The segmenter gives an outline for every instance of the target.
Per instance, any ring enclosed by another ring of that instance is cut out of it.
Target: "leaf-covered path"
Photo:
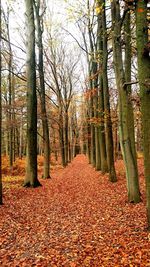
[[[136,205],[127,204],[125,180],[118,172],[119,181],[114,184],[109,183],[107,176],[95,171],[87,162],[85,156],[79,154],[67,168],[52,172],[52,180],[41,180],[43,186],[35,189],[13,188],[5,192],[4,201],[5,204],[0,208],[0,266],[14,266],[19,267],[24,266],[29,267],[33,266],[52,267],[60,266],[71,267],[79,266],[77,267],[87,266],[92,267],[101,266],[150,266],[150,235],[144,230],[146,223],[145,212],[145,208],[142,202]]]

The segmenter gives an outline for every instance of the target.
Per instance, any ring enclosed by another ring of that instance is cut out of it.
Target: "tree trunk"
[[[104,102],[104,117],[105,121],[106,141],[106,149],[107,159],[109,174],[109,180],[112,182],[116,182],[117,180],[115,168],[114,163],[114,148],[113,143],[112,124],[110,110],[109,92],[108,85],[107,67],[108,59],[107,37],[106,19],[105,10],[105,1],[102,2],[104,2],[102,16],[102,29],[103,35],[102,33],[103,39],[103,47],[102,68],[103,82]]]
[[[68,126],[68,109],[65,109],[64,124],[64,141],[65,155],[65,161],[67,166],[69,159],[68,155],[69,151],[68,136],[68,129],[69,131]]]
[[[144,160],[144,169],[146,184],[146,197],[148,228],[150,231],[150,56],[149,52],[150,42],[148,42],[148,37],[147,6],[146,1],[141,1],[137,0],[136,13],[136,32],[138,63],[138,75],[140,88],[141,108],[142,115],[143,133],[143,138]]]
[[[62,112],[62,108],[60,105],[59,116],[59,139],[60,143],[61,153],[62,166],[65,167],[66,165],[65,156],[64,141],[63,126],[63,117]]]
[[[54,150],[55,160],[57,163],[58,159],[58,155],[56,143],[56,137],[55,130],[53,127],[53,135],[54,141],[53,142],[54,146]]]
[[[43,22],[42,18],[39,13],[40,7],[40,1],[36,1],[38,2],[33,6],[35,6],[37,26],[38,52],[38,58],[39,62],[38,63],[38,67],[40,83],[40,87],[39,91],[40,95],[41,109],[42,123],[43,133],[44,161],[44,171],[43,178],[50,178],[50,150],[49,131],[47,115],[46,107],[45,94],[45,85],[44,76],[43,57],[43,43],[42,39],[43,27]]]
[[[105,135],[104,118],[104,99],[103,82],[103,78],[101,74],[100,73],[99,81],[100,87],[99,91],[100,89],[100,96],[99,94],[100,102],[99,107],[100,113],[99,111],[100,125],[100,140],[99,138],[100,142],[100,147],[101,163],[101,169],[102,173],[104,173],[108,172],[107,156],[106,151],[106,142]]]
[[[2,152],[1,149],[1,144],[2,146],[1,141],[2,125],[2,108],[1,103],[2,105],[1,100],[2,100],[1,97],[1,84],[2,86],[1,77],[1,50],[0,53],[0,204],[1,206],[3,202],[2,195],[2,160],[1,155],[2,157],[1,152]],[[0,48],[1,46],[1,0],[0,1]]]
[[[91,119],[90,125],[90,129],[91,143],[90,154],[91,152],[90,157],[90,161],[94,168],[96,163],[95,152],[95,131],[94,122],[92,121],[94,117],[94,108],[93,97],[92,93],[93,87],[92,81],[90,81],[90,98],[89,102],[90,101],[89,107],[90,113],[89,111],[90,115],[90,121]],[[90,78],[91,80],[91,75]]]
[[[125,88],[124,83],[125,85],[125,76],[123,66],[122,56],[121,39],[121,27],[120,6],[118,1],[114,0],[111,4],[111,9],[113,25],[113,36],[112,34],[113,49],[114,67],[115,71],[116,81],[119,97],[119,130],[121,147],[126,171],[127,184],[128,194],[128,201],[131,202],[138,203],[140,200],[139,184],[137,167],[136,163],[132,149],[132,142],[129,131],[130,130],[128,125],[129,111],[129,107],[128,102],[129,104],[128,92]]]
[[[23,154],[23,110],[21,115],[22,115],[21,117],[20,128],[19,143],[19,158],[22,159]]]
[[[97,49],[99,53],[98,59],[99,59],[99,80],[99,105],[98,110],[99,108],[99,114],[98,116],[100,121],[99,132],[99,137],[100,151],[100,155],[101,169],[102,173],[104,173],[108,171],[107,157],[106,150],[106,141],[105,136],[104,117],[104,94],[103,81],[102,64],[103,60],[102,56],[103,46],[102,33],[103,35],[102,28],[102,16],[100,12],[97,17],[98,23],[97,42]],[[98,1],[97,4],[100,4]]]
[[[137,158],[135,144],[135,140],[134,123],[134,119],[133,108],[131,100],[131,85],[127,85],[125,88],[125,89],[127,92],[127,106],[128,110],[127,115],[127,122],[129,137],[131,144],[131,151],[132,155],[136,170],[137,170],[137,177],[138,177]],[[125,19],[124,25],[125,37],[125,80],[127,83],[131,81],[131,60],[132,56],[131,51],[131,31],[130,16],[130,12],[127,12]]]
[[[90,116],[89,112],[90,114],[89,105],[89,100],[87,101],[87,105],[86,120],[86,136],[87,134],[86,143],[86,148],[88,159],[89,164],[91,164],[91,129],[90,120]]]
[[[26,174],[24,184],[24,186],[29,187],[36,187],[40,185],[40,182],[38,181],[37,174],[37,105],[36,84],[36,72],[35,51],[35,31],[34,18],[33,1],[31,0],[25,0],[26,8],[26,13],[27,25],[26,23],[27,31],[27,149],[26,170]]]
[[[9,160],[10,170],[13,166],[13,124],[12,119],[13,115],[12,102],[13,87],[12,70],[12,52],[10,40],[9,23],[9,10],[8,13],[7,22],[6,24],[8,40],[9,57],[8,64],[8,98],[8,107],[9,105],[8,112],[8,119],[9,123],[8,130],[8,146]]]
[[[94,124],[95,142],[95,169],[97,170],[101,170],[101,164],[100,147],[100,128],[98,120],[98,107],[99,103],[98,98],[98,73],[97,62],[94,62],[93,65],[93,77],[94,75],[93,82],[93,102]],[[98,52],[96,50],[95,57],[96,57]]]
[[[89,89],[88,89],[90,93],[89,105],[89,109],[90,125],[90,136],[91,140],[90,145],[90,161],[94,168],[96,164],[95,138],[95,128],[93,120],[94,116],[94,109],[93,92],[93,79],[95,71],[95,47],[92,36],[92,32],[90,14],[90,2],[89,0],[87,1],[88,19],[88,32],[89,42],[90,48],[91,58],[88,63],[89,79]]]

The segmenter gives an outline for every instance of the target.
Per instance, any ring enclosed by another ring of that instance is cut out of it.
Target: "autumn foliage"
[[[136,205],[127,203],[126,182],[122,159],[116,163],[118,182],[113,184],[108,181],[108,176],[96,171],[87,163],[87,159],[82,155],[78,155],[68,167],[64,168],[54,169],[51,174],[52,180],[40,180],[43,186],[35,189],[26,190],[20,186],[23,179],[18,171],[18,176],[11,177],[11,182],[4,176],[4,204],[0,209],[0,266],[43,266],[50,266],[54,267],[59,266],[74,267],[89,266],[87,267],[118,266],[142,266],[140,267],[150,266],[150,235],[145,229],[146,225],[145,196],[143,181],[143,166],[142,159],[139,160],[139,168],[142,202]]]

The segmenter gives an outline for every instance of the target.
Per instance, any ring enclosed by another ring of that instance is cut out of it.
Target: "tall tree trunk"
[[[27,22],[26,26],[27,30],[27,149],[26,170],[26,174],[24,182],[24,186],[29,187],[36,187],[40,185],[40,182],[38,181],[37,174],[37,105],[36,84],[36,71],[35,50],[35,30],[34,19],[33,0],[25,0],[26,10],[26,16]]]
[[[8,42],[9,55],[8,68],[9,73],[8,74],[8,107],[9,105],[8,112],[8,116],[9,124],[8,131],[9,129],[8,136],[8,143],[9,163],[11,169],[13,165],[13,128],[12,115],[13,117],[12,104],[13,85],[12,78],[12,52],[10,40],[9,22],[9,10],[8,10],[6,26],[7,30]]]
[[[93,120],[94,116],[94,104],[92,92],[93,92],[93,83],[94,82],[90,81],[90,102],[89,107],[90,113],[89,111],[90,115],[90,122],[91,120],[90,126],[90,130],[91,142],[90,157],[90,161],[94,168],[96,163],[95,150],[95,128]],[[92,73],[93,73],[92,70],[90,74]],[[90,75],[90,79],[91,79],[91,75]]]
[[[58,155],[56,143],[56,139],[55,128],[53,128],[53,135],[54,141],[53,142],[54,146],[54,150],[55,160],[57,163],[58,159]]]
[[[125,89],[127,92],[127,105],[128,109],[127,116],[127,122],[129,137],[131,144],[131,149],[132,155],[136,170],[137,170],[137,177],[138,175],[137,162],[137,158],[135,145],[135,141],[134,122],[134,117],[133,108],[131,100],[131,85],[127,85],[125,88]],[[125,81],[128,83],[130,83],[131,79],[131,61],[132,57],[131,50],[131,29],[130,16],[130,12],[127,12],[126,15],[124,23],[125,42]]]
[[[63,121],[62,108],[60,104],[59,117],[59,139],[60,143],[61,153],[62,166],[64,167],[66,166],[65,155],[64,142],[63,127]]]
[[[91,58],[88,63],[89,77],[89,87],[90,97],[89,104],[89,108],[90,122],[91,120],[90,127],[90,132],[91,142],[90,153],[91,153],[90,157],[90,161],[94,168],[96,164],[95,143],[95,129],[94,122],[92,121],[94,117],[94,108],[93,91],[93,78],[95,71],[95,49],[92,36],[92,32],[90,16],[90,2],[91,1],[87,0],[88,19],[88,33],[90,48]]]
[[[69,126],[68,128],[68,108],[65,109],[64,124],[64,140],[65,154],[65,160],[67,166],[69,159],[68,155],[69,151],[68,135]]]
[[[99,132],[99,137],[100,151],[101,171],[104,173],[108,171],[107,157],[106,150],[106,141],[105,136],[104,117],[104,94],[103,81],[102,64],[103,60],[102,56],[103,46],[102,33],[103,35],[102,26],[102,15],[100,12],[97,17],[98,23],[97,42],[97,49],[99,53],[98,59],[99,59],[99,99],[99,114],[98,116],[100,121]],[[101,6],[102,3],[101,2],[97,2],[97,4]]]
[[[94,121],[95,145],[95,169],[97,170],[101,170],[101,163],[100,146],[100,128],[98,120],[98,109],[99,101],[98,96],[98,81],[99,73],[98,66],[97,62],[94,62],[93,65],[93,105]],[[99,51],[96,51],[95,56],[95,61],[96,59],[98,52]]]
[[[15,132],[15,145],[16,151],[15,156],[18,157],[19,157],[19,151],[20,147],[19,146],[20,144],[19,139],[20,141],[19,137],[20,139],[20,135],[19,131],[20,127],[16,127]]]
[[[90,118],[90,114],[89,101],[91,100],[87,100],[87,104],[86,119],[86,133],[87,137],[86,142],[86,148],[88,159],[89,164],[91,164],[91,131]]]
[[[44,154],[44,171],[43,178],[50,178],[50,150],[49,131],[47,115],[46,107],[45,94],[45,88],[44,75],[43,56],[43,43],[42,39],[43,27],[43,22],[42,18],[39,13],[40,7],[40,1],[36,1],[35,7],[37,24],[37,28],[38,48],[38,58],[39,62],[38,63],[38,67],[40,82],[40,92],[41,112],[42,120],[43,134]]]
[[[115,168],[114,163],[114,148],[113,143],[112,124],[110,110],[109,92],[108,85],[107,66],[108,60],[108,56],[107,37],[106,19],[105,10],[105,1],[106,0],[102,1],[104,5],[103,4],[102,19],[102,29],[103,35],[102,33],[103,39],[103,50],[102,63],[103,61],[102,68],[103,82],[104,102],[104,114],[106,133],[106,150],[108,166],[109,174],[109,178],[111,182],[116,182],[117,180]]]
[[[20,131],[19,140],[19,158],[22,159],[23,153],[23,111],[20,112],[22,113],[21,116],[22,114],[21,119],[20,126],[20,130],[19,133]]]
[[[95,148],[96,152],[94,153],[96,153],[95,157],[96,155],[96,160],[95,169],[97,170],[101,170],[101,162],[100,147],[100,128],[98,124],[98,122],[96,126],[95,124]]]
[[[0,204],[1,206],[3,202],[2,195],[2,160],[1,156],[2,158],[1,151],[2,153],[1,148],[1,141],[2,125],[2,108],[1,103],[2,105],[1,100],[1,84],[2,86],[1,77],[1,49],[0,52]],[[1,46],[1,0],[0,1],[0,48]]]
[[[99,92],[100,90],[99,97],[99,111],[100,127],[99,132],[100,130],[100,140],[99,138],[100,146],[101,163],[101,169],[102,173],[104,173],[108,172],[107,156],[106,151],[106,143],[105,134],[104,117],[104,99],[103,82],[103,77],[101,73],[99,76],[99,87],[100,85]]]
[[[146,184],[146,190],[147,212],[148,228],[150,231],[150,53],[150,41],[148,42],[147,8],[147,4],[145,3],[148,1],[141,1],[137,0],[136,13],[136,36],[137,44],[138,66],[138,75],[140,87],[141,109],[142,114],[143,134],[143,138],[144,160],[144,169]]]
[[[119,126],[120,140],[124,163],[125,165],[127,182],[128,196],[128,201],[131,202],[138,203],[140,200],[139,184],[137,167],[133,152],[132,151],[132,141],[130,137],[128,123],[129,113],[129,106],[128,104],[129,100],[128,96],[128,92],[125,87],[125,76],[123,66],[122,54],[121,41],[121,26],[120,8],[119,1],[114,0],[111,4],[111,9],[113,25],[113,36],[112,34],[113,49],[114,67],[115,71],[116,81],[119,97]]]

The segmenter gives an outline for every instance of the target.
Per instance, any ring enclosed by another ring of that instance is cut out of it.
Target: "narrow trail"
[[[144,205],[142,202],[136,205],[127,204],[125,179],[120,177],[118,182],[113,184],[108,181],[108,176],[96,171],[89,165],[85,156],[79,155],[64,169],[53,171],[51,180],[41,180],[43,187],[32,189],[17,188],[5,193],[4,202],[6,203],[0,209],[0,266],[20,267],[21,266],[29,267],[33,266],[52,267],[60,266],[71,267],[78,267],[127,266],[150,266],[150,236],[144,229],[146,222]]]

